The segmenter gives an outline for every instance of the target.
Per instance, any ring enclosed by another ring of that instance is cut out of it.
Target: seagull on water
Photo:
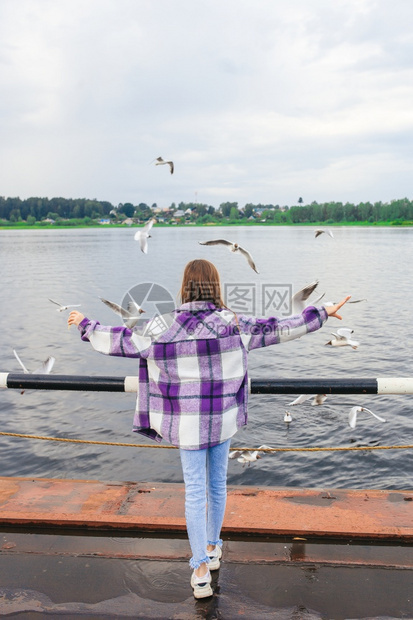
[[[292,421],[292,417],[290,412],[286,411],[284,417],[284,422],[289,423]]]
[[[43,362],[41,366],[37,367],[32,373],[27,369],[18,355],[15,349],[13,349],[13,353],[23,370],[25,374],[49,374],[54,366],[55,361],[54,357],[50,356]],[[23,394],[25,390],[21,390],[21,394]]]
[[[156,160],[155,166],[156,165],[169,165],[170,169],[170,173],[173,174],[174,170],[174,165],[173,161],[167,161],[162,158],[163,157],[158,157]]]
[[[353,407],[352,407],[349,413],[349,426],[354,429],[356,426],[358,413],[362,412],[366,412],[370,414],[378,420],[382,422],[386,422],[387,421],[383,418],[374,413],[370,410],[364,407],[359,406],[355,406]]]
[[[129,302],[126,309],[121,306],[120,305],[100,297],[101,301],[114,311],[117,315],[121,316],[124,322],[125,326],[132,329],[135,326],[139,319],[141,314],[145,311],[133,300]]]
[[[314,291],[318,285],[318,281],[316,280],[295,293],[291,299],[291,311],[293,315],[301,313],[309,304],[308,300],[311,295]],[[322,294],[313,301],[311,305],[313,305],[321,300],[325,296]]]
[[[253,270],[257,273],[259,273],[256,267],[253,259],[250,253],[245,249],[240,246],[237,242],[233,242],[223,239],[219,239],[217,240],[213,240],[202,242],[198,242],[202,245],[223,245],[227,247],[230,251],[235,253],[239,252],[247,259],[248,263]]]
[[[326,343],[326,345],[330,345],[334,347],[349,346],[356,350],[359,345],[359,342],[351,339],[351,336],[354,332],[354,330],[347,328],[339,328],[336,332],[332,332],[332,334],[335,337]]]
[[[51,302],[54,304],[59,306],[59,308],[55,309],[59,312],[62,312],[70,308],[75,307],[80,307],[81,304],[63,305],[60,303],[49,298],[48,298],[50,302]]]
[[[259,450],[264,449],[272,449],[266,445],[261,445],[258,449],[253,451],[249,450],[237,450],[231,451],[229,455],[229,459],[234,459],[236,458],[238,462],[242,463],[245,466],[248,462],[248,467],[251,463],[263,457],[259,454]]]
[[[312,398],[313,400],[311,404],[313,406],[318,405],[322,405],[325,401],[328,395],[324,394],[320,394],[312,395],[305,394],[298,396],[295,400],[287,404],[290,406],[301,404],[306,401]]]
[[[329,230],[320,229],[316,229],[315,234],[315,238],[316,238],[322,234],[325,233],[329,235],[330,237],[334,238],[334,236],[331,230],[327,229]]]
[[[147,239],[151,237],[149,233],[153,225],[156,221],[154,217],[147,222],[143,228],[135,233],[134,238],[135,240],[139,241],[140,245],[141,251],[146,254],[148,250],[148,243]]]

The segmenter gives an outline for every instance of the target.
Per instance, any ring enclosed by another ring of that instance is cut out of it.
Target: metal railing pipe
[[[250,393],[256,394],[413,394],[413,378],[399,378],[385,377],[383,378],[304,378],[292,379],[288,378],[266,379],[250,379]],[[138,376],[115,377],[111,376],[48,375],[40,374],[6,373],[0,373],[0,388],[18,389],[86,391],[137,392],[138,386]]]

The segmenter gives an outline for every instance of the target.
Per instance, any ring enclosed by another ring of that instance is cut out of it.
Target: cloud
[[[394,0],[391,5],[380,0],[297,1],[274,0],[195,3],[189,0],[173,0],[155,3],[148,0],[59,0],[3,0],[0,6],[0,93],[2,170],[0,179],[2,195],[83,196],[121,202],[168,204],[195,199],[218,206],[223,200],[291,204],[302,194],[305,200],[385,200],[409,194],[413,125],[412,37],[410,30],[413,6],[403,0]],[[149,163],[158,155],[175,160],[176,171],[173,176]]]

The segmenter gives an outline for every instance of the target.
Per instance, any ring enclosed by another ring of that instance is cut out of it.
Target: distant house
[[[133,224],[133,220],[130,218],[126,218],[128,219],[123,220],[122,224],[129,226],[131,226]]]
[[[100,219],[99,222],[99,224],[103,225],[107,225],[111,223],[110,219]]]
[[[264,211],[268,210],[267,207],[258,207],[254,208],[254,213],[257,215],[261,216]]]
[[[178,218],[177,219],[185,216],[185,214],[183,210],[178,209],[173,215],[174,218]]]
[[[45,218],[47,219],[42,220],[47,223],[54,224],[55,222],[55,220],[50,218]]]

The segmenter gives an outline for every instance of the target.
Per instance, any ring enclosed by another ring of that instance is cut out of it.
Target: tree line
[[[320,204],[313,202],[309,205],[291,207],[289,210],[289,217],[292,223],[309,223],[324,222],[329,223],[352,222],[382,222],[413,221],[413,201],[404,198],[390,201],[389,203],[377,202],[373,203],[369,202],[363,202],[356,205],[349,203],[333,202]]]
[[[304,204],[303,198],[299,198],[295,206],[282,206],[275,204],[247,203],[241,208],[237,202],[223,202],[218,209],[206,204],[181,202],[177,205],[173,202],[168,209],[158,209],[156,203],[149,205],[142,202],[136,205],[129,203],[120,203],[116,206],[107,201],[101,201],[94,199],[41,198],[33,197],[25,199],[0,197],[0,220],[6,223],[24,222],[31,224],[52,220],[56,223],[94,223],[104,218],[117,222],[132,218],[139,223],[157,215],[163,222],[194,223],[203,224],[224,221],[231,223],[246,222],[251,220],[279,224],[304,224],[352,222],[366,222],[370,223],[385,222],[400,223],[413,221],[413,201],[406,198],[393,200],[389,202],[363,202],[358,204],[337,202],[317,203]]]

